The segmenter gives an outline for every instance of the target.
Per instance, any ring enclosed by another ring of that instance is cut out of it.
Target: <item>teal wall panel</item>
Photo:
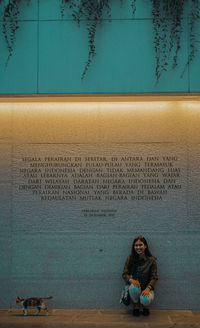
[[[87,58],[87,35],[85,29],[81,29],[74,23],[70,21],[46,22],[40,22],[40,36],[39,91],[42,93],[60,93],[111,92],[160,92],[163,90],[170,92],[186,91],[188,86],[188,71],[181,77],[187,58],[187,48],[183,48],[180,55],[182,59],[183,63],[179,68],[173,71],[172,70],[163,75],[159,83],[157,85],[155,75],[154,50],[152,49],[153,37],[153,32],[151,28],[151,20],[131,20],[123,21],[118,21],[106,22],[98,28],[96,45],[97,49],[97,54],[92,63],[84,79],[80,80]],[[186,33],[184,45],[187,45],[187,35]]]
[[[148,0],[144,0],[144,3],[141,3],[139,0],[137,4],[137,9],[134,16],[131,8],[131,1],[127,1],[115,0],[111,2],[111,7],[112,19],[123,20],[137,18],[151,18],[151,6],[149,1]],[[60,20],[61,18],[60,5],[60,1],[56,0],[43,0],[39,2],[39,18],[42,20]],[[64,11],[64,17],[62,18],[66,19],[71,20],[72,16],[71,15],[72,11],[66,5],[66,9]],[[104,11],[104,18],[107,19],[106,11]]]
[[[19,20],[23,20],[21,21],[28,20],[38,20],[38,0],[31,1],[29,2],[26,0],[21,0],[20,3]],[[2,16],[4,11],[5,6],[10,2],[7,0],[1,0],[0,9],[0,21],[2,20]]]
[[[41,93],[45,93],[52,92],[56,85],[57,85],[55,93],[66,92],[63,90],[75,90],[79,86],[80,90],[83,83],[81,81],[81,76],[87,57],[87,32],[83,30],[83,34],[80,34],[80,28],[73,22],[69,21],[60,21],[56,22],[53,22],[41,22],[39,33],[40,41],[39,45],[40,49],[39,76],[39,89]],[[82,53],[80,58],[80,48]],[[50,52],[51,56],[48,56]]]
[[[194,92],[199,92],[200,88],[200,55],[199,42],[196,43],[197,52],[197,56],[195,57],[192,65],[190,65],[190,71],[189,69],[190,79],[190,90]],[[197,27],[198,32],[200,28],[200,22],[198,22]],[[199,37],[198,39],[199,33],[197,36],[197,41],[199,41]]]
[[[20,28],[17,32],[16,38],[17,38],[14,48],[13,54],[7,63],[9,53],[5,45],[2,41],[2,34],[0,38],[2,46],[1,45],[0,60],[0,83],[1,93],[10,93],[14,94],[23,93],[37,93],[37,62],[38,58],[37,37],[37,22],[31,21],[21,21],[20,24]]]
[[[134,18],[132,15],[129,1],[112,1],[112,21],[108,23],[106,13],[104,23],[97,27],[96,46],[97,54],[84,80],[81,82],[81,75],[87,60],[88,49],[87,34],[85,27],[85,22],[82,21],[79,28],[72,20],[71,13],[66,7],[64,18],[61,17],[59,0],[32,0],[28,6],[25,0],[21,2],[20,21],[20,27],[17,32],[13,55],[6,68],[5,65],[8,53],[2,34],[0,38],[1,45],[0,62],[0,94],[39,93],[62,93],[143,92],[195,92],[199,91],[198,70],[199,52],[194,60],[185,71],[185,75],[181,76],[185,68],[189,49],[189,39],[188,35],[189,25],[187,18],[189,11],[186,5],[184,14],[185,20],[182,35],[182,45],[179,57],[179,66],[174,70],[170,69],[165,73],[156,84],[155,71],[155,56],[153,44],[153,33],[151,9],[151,4],[149,0],[137,1],[137,8]],[[4,7],[6,0],[0,4],[1,18]]]
[[[62,19],[61,14],[61,8],[60,3],[62,2],[55,0],[44,0],[39,2],[39,19],[42,20],[48,20],[53,21],[60,20]],[[71,20],[72,20],[71,11],[66,9],[65,12],[64,19]]]

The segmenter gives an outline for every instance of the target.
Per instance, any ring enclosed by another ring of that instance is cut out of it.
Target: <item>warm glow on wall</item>
[[[3,111],[7,110],[22,111],[32,111],[36,112],[45,111],[55,111],[76,112],[74,113],[81,112],[81,113],[90,111],[92,112],[100,110],[103,112],[130,112],[138,110],[141,111],[160,111],[169,109],[169,108],[177,106],[177,102],[167,101],[151,101],[147,102],[147,101],[118,102],[114,101],[101,102],[95,101],[97,102],[91,101],[93,102],[42,102],[38,103],[34,102],[25,102],[21,103],[19,102],[15,103],[11,102],[12,103],[6,102],[0,103],[0,110]]]
[[[4,136],[9,130],[12,135],[13,142],[20,143],[25,141],[31,142],[54,142],[58,143],[69,142],[101,142],[105,143],[112,142],[181,142],[186,143],[190,140],[197,141],[200,137],[200,133],[198,128],[200,121],[200,116],[196,114],[200,108],[200,102],[198,98],[194,100],[194,96],[191,100],[186,97],[144,96],[142,97],[97,97],[47,98],[27,98],[3,101],[0,104],[1,121],[3,125],[2,129]]]

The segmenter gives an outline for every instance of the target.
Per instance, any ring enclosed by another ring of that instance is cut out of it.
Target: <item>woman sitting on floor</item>
[[[149,250],[148,245],[146,239],[142,236],[137,236],[133,242],[131,254],[126,260],[122,276],[126,283],[129,284],[129,293],[131,300],[133,304],[133,316],[140,316],[140,311],[141,309],[144,316],[149,315],[149,311],[148,307],[154,298],[154,287],[158,278],[157,275],[157,266],[156,261]]]

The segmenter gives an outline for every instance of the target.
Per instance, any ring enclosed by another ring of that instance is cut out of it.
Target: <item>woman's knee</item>
[[[140,303],[145,306],[149,306],[151,302],[150,298],[147,296],[140,296]]]
[[[129,288],[129,294],[131,298],[133,301],[133,302],[137,302],[139,301],[139,297],[141,293],[141,289],[139,288],[135,285],[131,284]]]
[[[145,306],[149,306],[152,301],[153,301],[154,297],[154,293],[152,292],[148,295],[144,295],[146,296],[141,295],[140,298],[140,303]]]
[[[141,293],[141,289],[139,288],[135,285],[131,284],[129,287],[129,294],[130,292],[136,294],[140,294]]]

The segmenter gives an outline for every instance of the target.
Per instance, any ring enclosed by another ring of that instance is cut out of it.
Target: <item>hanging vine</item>
[[[64,11],[66,4],[72,9],[72,16],[75,21],[80,25],[81,20],[86,20],[87,27],[88,33],[88,43],[89,49],[88,58],[83,71],[81,79],[82,78],[83,80],[91,64],[93,59],[96,54],[95,37],[96,37],[97,25],[102,23],[104,19],[111,21],[111,9],[110,5],[113,0],[93,0],[91,1],[87,0],[61,0],[61,14],[64,18]],[[130,0],[131,7],[134,15],[136,8],[135,4],[136,0]],[[124,0],[119,0],[122,2]],[[105,18],[104,16],[105,13]]]
[[[154,32],[154,44],[156,64],[156,78],[158,82],[163,72],[167,70],[170,63],[173,70],[178,64],[178,58],[179,52],[181,48],[181,38],[183,30],[184,18],[184,8],[187,3],[187,0],[152,0],[152,12]],[[195,55],[197,51],[196,42],[195,26],[196,22],[199,17],[199,0],[191,0],[189,19],[190,33],[189,37],[190,43],[190,51],[186,66],[193,60]]]
[[[9,0],[4,9],[3,16],[2,26],[2,30],[6,44],[8,49],[8,53],[7,64],[9,60],[13,53],[13,49],[16,37],[16,32],[19,27],[19,22],[18,22],[20,10],[20,7],[21,3],[25,0]],[[27,4],[32,0],[26,0]],[[5,2],[6,1],[2,0],[0,2],[1,3]]]
[[[88,44],[89,48],[88,59],[85,66],[84,70],[82,74],[82,79],[83,79],[90,66],[93,59],[96,54],[95,37],[96,35],[97,25],[101,23],[103,19],[103,14],[105,10],[107,19],[111,20],[111,10],[109,0],[93,0],[95,1],[80,0],[79,2],[72,0],[61,0],[61,9],[62,17],[64,14],[64,8],[67,3],[72,11],[72,16],[75,21],[80,25],[81,18],[82,19],[86,20],[87,27],[88,33]]]
[[[189,12],[188,16],[189,22],[189,37],[190,49],[185,69],[193,60],[197,52],[196,23],[200,16],[200,0],[150,0],[152,5],[152,12],[154,35],[154,43],[156,67],[155,73],[157,81],[160,79],[161,75],[171,67],[173,70],[178,64],[179,54],[181,47],[182,36],[184,20],[184,7],[189,4]],[[97,26],[105,20],[111,21],[111,5],[114,0],[60,0],[61,16],[64,18],[66,8],[69,8],[73,18],[79,26],[83,20],[88,32],[88,57],[82,75],[83,80],[96,54],[96,46],[95,42],[96,38]],[[8,50],[8,62],[13,53],[14,45],[16,37],[16,32],[19,27],[19,14],[23,3],[29,4],[31,0],[0,0],[0,4],[4,6],[2,22],[2,31]],[[134,16],[136,9],[136,0],[129,0],[131,12]],[[122,3],[128,0],[118,0]]]
[[[193,60],[198,50],[197,46],[197,42],[198,44],[196,33],[195,34],[197,20],[200,18],[200,5],[199,0],[191,0],[190,12],[189,15],[190,19],[189,24],[190,22],[189,38],[190,46],[190,50],[187,63],[186,66],[188,66]]]

